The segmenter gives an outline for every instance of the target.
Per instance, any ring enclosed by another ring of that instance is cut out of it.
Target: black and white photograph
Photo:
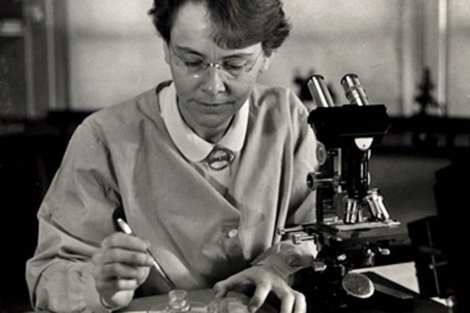
[[[470,312],[466,250],[470,181],[470,0],[0,0],[0,313],[126,312],[131,313],[384,313],[391,312],[444,313]]]

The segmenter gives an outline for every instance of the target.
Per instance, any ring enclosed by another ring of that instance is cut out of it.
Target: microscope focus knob
[[[317,185],[316,187],[315,178],[316,174],[312,172],[307,174],[307,184],[308,188],[313,190],[316,189]]]
[[[316,156],[318,163],[320,166],[326,163],[326,162],[328,158],[328,153],[326,147],[321,142],[317,142],[316,152]]]
[[[318,177],[321,173],[314,172],[310,172],[307,176],[307,185],[310,189],[314,190],[318,188],[320,184],[330,184],[333,182],[333,178],[318,178]]]

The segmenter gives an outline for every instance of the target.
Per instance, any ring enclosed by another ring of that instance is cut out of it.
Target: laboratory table
[[[414,263],[411,262],[384,266],[354,270],[354,271],[363,273],[371,278],[375,282],[379,282],[384,286],[412,295],[413,300],[409,305],[405,306],[398,305],[393,300],[381,298],[377,292],[362,305],[357,303],[350,307],[339,310],[324,310],[318,313],[340,312],[343,313],[387,313],[391,312],[434,313],[457,313],[448,308],[441,299],[423,299],[419,297],[418,288]],[[118,312],[121,313],[147,313],[150,309],[168,302],[167,295],[159,295],[134,299],[128,307]],[[190,301],[195,301],[200,303],[207,304],[213,299],[213,291],[208,289],[187,292]],[[246,295],[235,293],[229,293],[229,297],[237,298],[243,303],[247,304],[249,299]],[[259,311],[259,313],[276,313],[277,311],[273,306],[266,304]],[[310,311],[307,313],[317,313],[317,311]],[[46,311],[41,312],[46,313]]]
[[[444,301],[436,298],[432,299],[423,299],[419,297],[415,268],[413,262],[403,263],[355,270],[353,271],[363,273],[370,277],[374,282],[379,282],[384,286],[412,295],[413,301],[405,306],[400,305],[397,301],[391,300],[387,297],[380,296],[379,293],[366,301],[362,305],[356,303],[353,307],[335,311],[344,313],[378,313],[399,312],[428,313],[449,313],[453,311],[444,305]],[[149,309],[167,301],[167,295],[160,295],[135,299],[123,312],[130,313],[145,312]],[[208,303],[212,300],[213,290],[199,290],[189,292],[189,300]],[[272,306],[264,305],[259,313],[273,313],[277,311]],[[229,296],[238,297],[244,301],[248,301],[247,297],[241,294],[231,293]],[[327,312],[335,312],[333,309]],[[316,312],[307,312],[310,313],[318,313]]]

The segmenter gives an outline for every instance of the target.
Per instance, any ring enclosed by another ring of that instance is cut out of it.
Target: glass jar
[[[152,313],[207,313],[207,307],[202,303],[195,301],[189,301],[187,293],[185,290],[177,289],[169,292],[168,295],[168,303],[163,303],[152,308],[147,312]]]

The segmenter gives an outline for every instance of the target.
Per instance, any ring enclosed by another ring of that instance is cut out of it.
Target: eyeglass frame
[[[248,73],[252,71],[258,61],[260,57],[263,53],[262,49],[257,56],[253,61],[251,65],[247,65],[251,63],[249,62],[242,67],[249,66],[244,70],[236,76],[229,71],[223,67],[223,61],[220,63],[207,62],[203,57],[197,56],[197,58],[201,60],[202,64],[198,70],[194,73],[190,73],[186,64],[176,52],[171,44],[168,44],[169,48],[172,52],[175,57],[175,64],[180,67],[186,68],[188,70],[188,74],[195,78],[200,78],[210,66],[227,73],[230,79],[235,80],[245,76]]]

